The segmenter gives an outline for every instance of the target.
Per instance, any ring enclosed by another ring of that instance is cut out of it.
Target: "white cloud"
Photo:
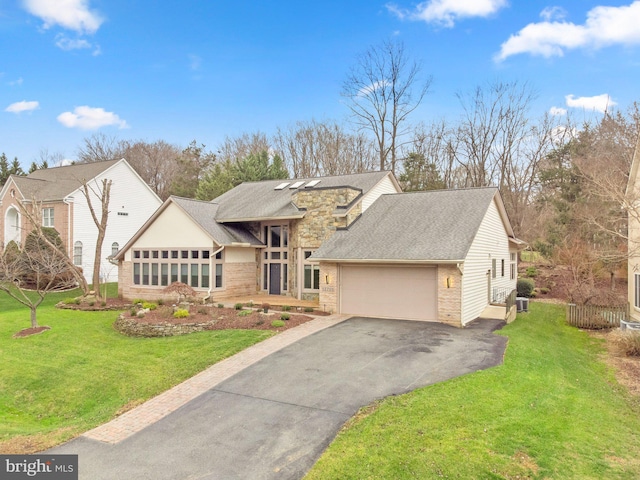
[[[603,113],[607,111],[610,107],[617,105],[617,102],[613,101],[608,94],[603,94],[591,97],[576,97],[572,94],[570,94],[565,96],[567,106],[573,108],[579,108],[585,110],[591,110]]]
[[[567,109],[559,107],[554,106],[550,108],[549,113],[550,115],[555,116],[565,116],[567,113]]]
[[[476,17],[488,17],[509,4],[507,0],[428,0],[418,4],[413,11],[401,8],[394,4],[386,4],[387,9],[401,19],[420,20],[429,23],[435,23],[450,28],[454,26],[455,21],[465,18]]]
[[[30,112],[39,108],[39,101],[21,101],[20,102],[16,102],[8,106],[5,110],[7,112],[14,113],[18,114],[26,111]]]
[[[43,27],[47,29],[55,25],[81,33],[95,33],[103,22],[103,18],[96,12],[89,9],[89,0],[22,0],[27,11],[33,15],[40,18],[44,23]]]
[[[58,121],[68,128],[78,128],[84,130],[94,130],[106,126],[114,125],[121,129],[128,128],[126,121],[121,119],[118,115],[112,112],[108,112],[101,108],[94,108],[87,106],[80,106],[75,108],[73,112],[64,112],[57,117]]]
[[[24,78],[20,77],[18,79],[13,81],[9,81],[8,84],[10,86],[21,86],[23,83],[23,79]]]
[[[67,37],[63,34],[56,35],[56,46],[63,50],[70,51],[68,50],[88,49],[92,48],[92,44],[84,39],[71,39]]]
[[[547,7],[540,13],[541,18],[548,22],[556,20],[561,20],[565,18],[567,14],[566,10],[561,7],[557,6]]]
[[[525,53],[546,57],[563,56],[566,50],[581,48],[600,48],[616,44],[629,45],[640,44],[640,0],[636,0],[629,5],[620,7],[598,6],[589,11],[584,25],[577,25],[573,23],[564,21],[551,21],[551,18],[557,18],[557,14],[551,14],[546,8],[541,15],[548,20],[542,22],[529,24],[502,44],[500,52],[495,57],[495,61],[501,61],[513,55]]]

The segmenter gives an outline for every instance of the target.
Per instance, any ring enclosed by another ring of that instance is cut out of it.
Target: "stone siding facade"
[[[462,326],[461,322],[462,316],[462,276],[456,265],[439,265],[437,278],[438,300],[438,320],[443,323],[458,327]]]
[[[321,281],[319,299],[319,308],[330,313],[334,313],[338,312],[338,275],[339,269],[337,263],[328,263],[322,262],[320,265],[320,275]],[[325,281],[328,277],[328,283]]]

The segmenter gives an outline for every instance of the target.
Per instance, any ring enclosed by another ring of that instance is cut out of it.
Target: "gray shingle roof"
[[[97,176],[121,160],[112,160],[110,161],[96,162],[66,166],[37,170],[25,177],[12,175],[11,177],[24,197],[29,200],[35,198],[40,201],[55,200],[61,200],[81,186],[82,181],[91,179]]]
[[[171,200],[179,206],[197,223],[220,245],[228,245],[240,243],[245,243],[256,246],[263,246],[263,243],[242,227],[219,224],[214,220],[219,206],[213,203],[172,196]]]
[[[285,180],[273,180],[257,182],[245,182],[211,201],[220,205],[216,219],[222,222],[229,222],[253,219],[290,218],[300,217],[304,212],[300,211],[292,202],[292,196],[297,190],[290,189],[288,184],[283,190],[275,190],[275,187],[282,183],[308,182],[312,180],[320,180],[315,189],[330,187],[350,186],[361,190],[365,194],[386,176],[389,172],[371,172],[367,173],[316,178],[304,178]]]
[[[339,230],[310,257],[316,260],[326,259],[335,260],[372,260],[395,261],[409,260],[420,261],[463,261],[491,202],[498,191],[495,187],[457,190],[441,190],[390,195],[383,195],[355,222],[346,230]]]

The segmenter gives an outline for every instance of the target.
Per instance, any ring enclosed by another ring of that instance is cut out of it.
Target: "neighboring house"
[[[160,298],[163,287],[176,280],[189,284],[204,296],[216,298],[261,293],[289,295],[301,299],[318,299],[320,293],[319,268],[317,263],[309,261],[311,254],[339,228],[348,226],[382,194],[399,192],[400,188],[394,176],[388,172],[367,173],[309,179],[281,180],[243,183],[210,202],[170,197],[121,251],[117,257],[121,265],[119,285],[121,295],[127,298]]]
[[[630,171],[626,194],[628,206],[628,300],[629,304],[630,320],[636,322],[640,322],[640,215],[640,179],[638,178],[640,166],[640,136],[635,151]]]
[[[497,189],[493,188],[423,192],[402,194],[394,176],[387,171],[334,177],[244,183],[210,202],[170,197],[116,256],[120,266],[119,290],[124,298],[160,299],[165,287],[175,281],[189,284],[203,297],[213,300],[261,293],[317,300],[326,311],[373,316],[438,321],[460,326],[478,317],[492,301],[500,302],[517,284],[517,253],[523,244],[515,238]]]
[[[0,192],[0,232],[2,248],[12,241],[22,243],[31,229],[18,206],[17,200],[21,200],[27,209],[37,205],[43,226],[56,228],[73,263],[82,268],[85,278],[91,283],[98,231],[81,188],[83,182],[96,191],[100,193],[103,179],[112,180],[107,229],[102,252],[101,277],[107,281],[117,281],[117,267],[107,259],[116,253],[162,203],[160,199],[125,160],[110,161],[81,164],[37,170],[27,176],[10,176]],[[101,218],[101,203],[97,196],[92,195],[92,203],[97,216]]]

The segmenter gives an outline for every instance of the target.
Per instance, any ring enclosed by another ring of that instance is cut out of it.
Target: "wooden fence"
[[[628,304],[624,305],[614,306],[580,305],[572,304],[568,304],[566,311],[566,319],[569,324],[578,328],[593,329],[598,329],[615,328],[620,326],[622,320],[626,321],[629,317],[629,308]]]

